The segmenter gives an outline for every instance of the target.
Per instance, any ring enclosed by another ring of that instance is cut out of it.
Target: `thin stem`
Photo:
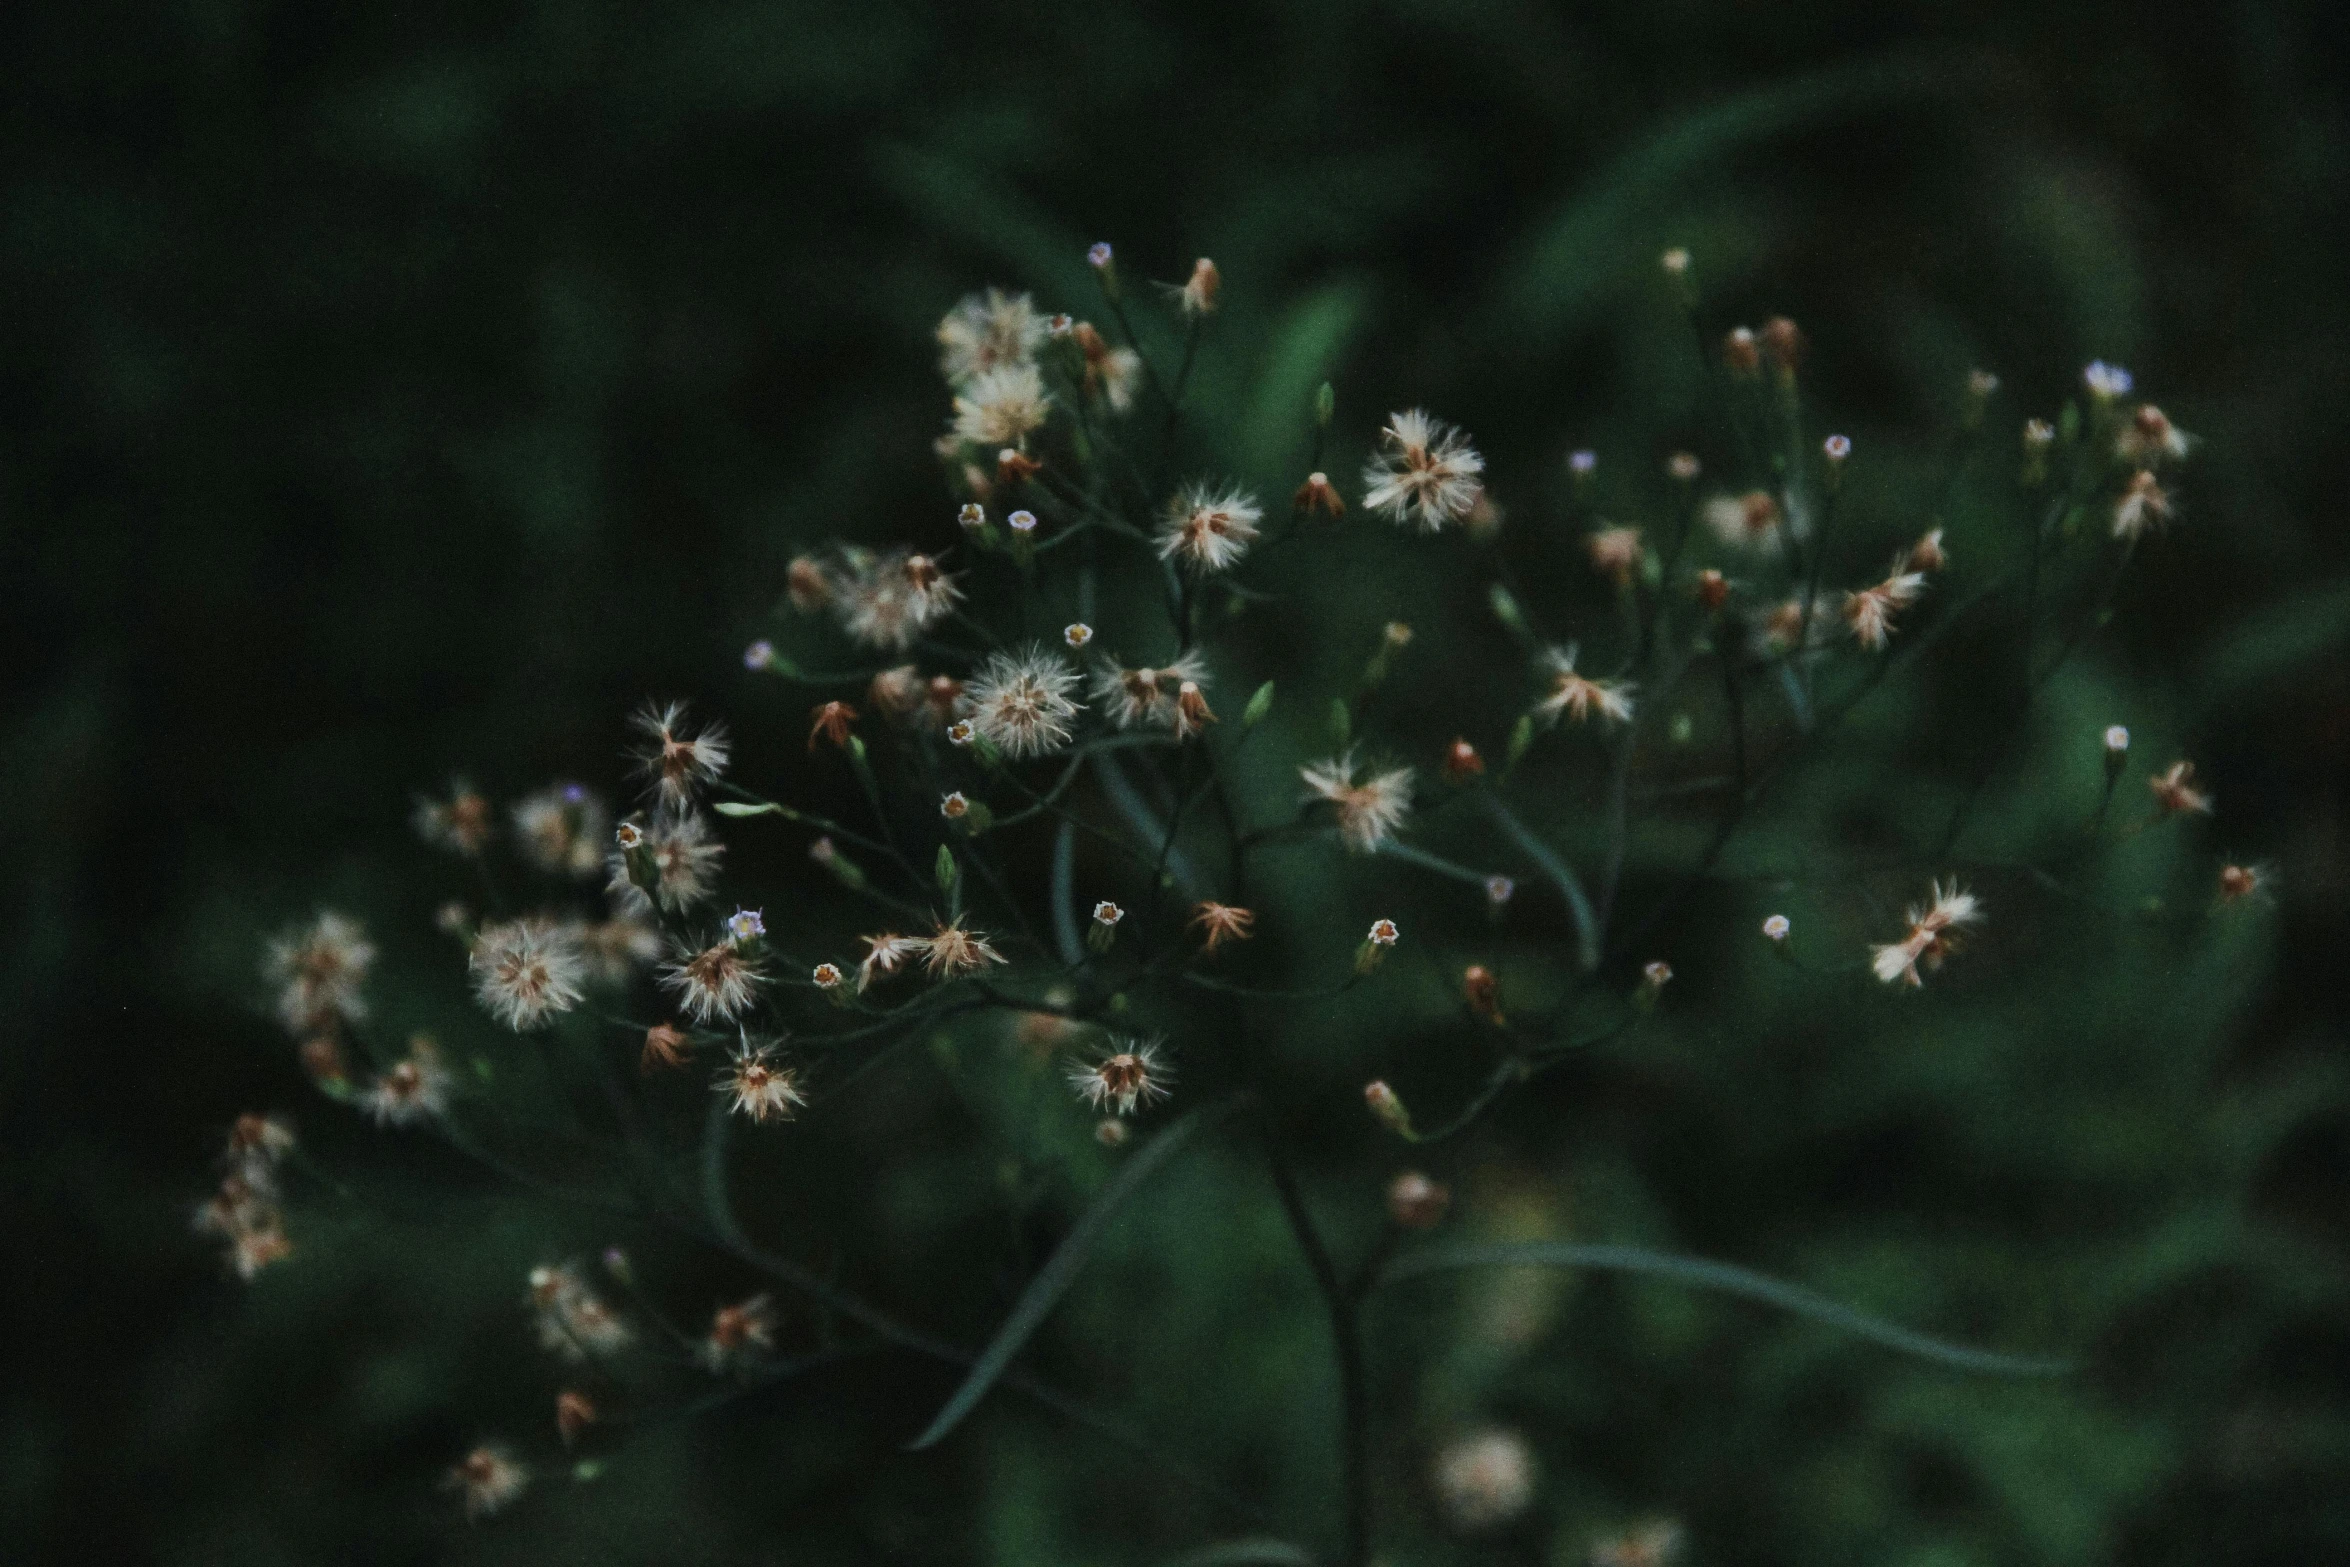
[[[1343,1514],[1340,1567],[1362,1567],[1369,1559],[1370,1511],[1368,1449],[1367,1376],[1356,1295],[1346,1285],[1308,1211],[1274,1127],[1261,1116],[1268,1160],[1281,1205],[1330,1314],[1341,1385],[1340,1430]]]

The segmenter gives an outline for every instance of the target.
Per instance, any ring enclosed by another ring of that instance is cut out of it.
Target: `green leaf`
[[[722,801],[713,803],[712,808],[720,815],[732,818],[754,817],[767,814],[792,815],[785,808],[773,802],[752,803],[729,801]]]
[[[2253,689],[2291,673],[2350,642],[2350,582],[2339,582],[2291,596],[2242,619],[2204,658],[2200,686],[2203,705],[2208,711],[2238,700]]]
[[[1065,1237],[1017,1301],[1012,1312],[977,1359],[967,1377],[925,1431],[908,1448],[921,1451],[938,1443],[979,1403],[1075,1279],[1104,1229],[1122,1204],[1194,1135],[1240,1105],[1237,1097],[1196,1109],[1160,1132],[1128,1160]]]
[[[952,893],[959,878],[959,867],[951,848],[942,842],[937,851],[934,866],[934,877],[937,885],[942,892]]]
[[[1799,1315],[1896,1350],[1964,1370],[2007,1376],[2055,1376],[2071,1373],[2076,1364],[2068,1359],[2016,1355],[1972,1348],[1921,1334],[1864,1314],[1810,1290],[1732,1265],[1625,1246],[1548,1242],[1446,1245],[1412,1252],[1393,1260],[1381,1274],[1382,1285],[1437,1272],[1489,1266],[1553,1266],[1643,1274],[1730,1294]]]
[[[1244,730],[1255,727],[1268,715],[1274,699],[1275,683],[1269,679],[1257,689],[1248,702],[1242,715],[1241,724]]]
[[[1333,700],[1330,711],[1329,726],[1334,747],[1342,750],[1348,745],[1351,734],[1351,720],[1348,706],[1343,698]]]
[[[1249,445],[1241,465],[1250,469],[1278,469],[1301,458],[1308,429],[1300,413],[1310,405],[1319,413],[1318,384],[1323,385],[1367,312],[1370,290],[1360,283],[1342,283],[1323,288],[1290,306],[1272,330],[1269,349],[1254,389],[1247,419],[1239,428]]]

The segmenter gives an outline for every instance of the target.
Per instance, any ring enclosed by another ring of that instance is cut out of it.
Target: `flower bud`
[[[1293,508],[1299,515],[1310,515],[1318,513],[1334,520],[1343,516],[1347,508],[1325,473],[1317,471],[1310,475],[1293,497]]]
[[[1449,1206],[1450,1196],[1448,1188],[1416,1170],[1408,1170],[1398,1174],[1389,1184],[1386,1195],[1389,1215],[1393,1223],[1401,1228],[1423,1230],[1432,1228],[1441,1222]]]
[[[1105,900],[1095,904],[1086,938],[1087,946],[1096,953],[1107,953],[1114,943],[1116,927],[1124,917],[1124,911],[1116,903]]]
[[[1474,746],[1463,737],[1457,737],[1447,749],[1442,762],[1442,772],[1447,780],[1456,784],[1464,783],[1486,771],[1483,758]]]
[[[1730,373],[1741,378],[1754,376],[1759,370],[1761,362],[1760,348],[1753,330],[1742,326],[1731,330],[1725,337],[1722,349],[1723,364]]]
[[[1400,940],[1400,931],[1392,920],[1383,918],[1373,922],[1356,955],[1355,966],[1357,974],[1368,974],[1382,961],[1387,950]]]
[[[2102,746],[2104,769],[2109,788],[2124,768],[2130,744],[2130,736],[2127,727],[2117,724],[2109,726],[2104,732]]]
[[[1700,572],[1696,580],[1695,596],[1701,607],[1710,612],[1719,610],[1727,600],[1731,585],[1719,570],[1709,568]]]
[[[1408,1109],[1400,1098],[1384,1080],[1375,1080],[1365,1085],[1363,1090],[1366,1103],[1372,1114],[1391,1131],[1408,1140],[1416,1139]]]
[[[1462,980],[1463,994],[1473,1014],[1484,1021],[1499,1026],[1504,1022],[1499,1001],[1498,980],[1491,970],[1482,965],[1471,965],[1464,970]]]

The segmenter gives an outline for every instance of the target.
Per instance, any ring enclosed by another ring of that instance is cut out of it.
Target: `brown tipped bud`
[[[1179,684],[1176,697],[1176,731],[1179,737],[1199,730],[1218,721],[1196,681],[1185,680]]]
[[[1417,1230],[1431,1229],[1442,1221],[1449,1206],[1450,1194],[1446,1186],[1417,1171],[1403,1171],[1392,1180],[1387,1191],[1387,1202],[1390,1218],[1398,1227]]]
[[[952,721],[962,693],[962,683],[952,677],[942,674],[931,678],[927,685],[926,696],[936,720],[943,724]]]
[[[1661,960],[1653,960],[1643,967],[1641,983],[1632,998],[1635,1004],[1645,1010],[1655,1007],[1664,987],[1674,978],[1670,965]]]
[[[1447,780],[1457,784],[1482,774],[1485,770],[1484,760],[1476,748],[1464,738],[1457,737],[1446,750],[1442,765],[1442,771]]]
[[[1216,307],[1221,284],[1220,273],[1213,260],[1203,257],[1196,260],[1191,275],[1180,291],[1179,302],[1184,315],[1199,316],[1212,312]]]
[[[1106,360],[1111,351],[1110,346],[1095,327],[1088,322],[1080,321],[1074,326],[1072,334],[1088,365],[1097,365]]]
[[[1373,922],[1356,956],[1356,970],[1358,974],[1368,974],[1383,960],[1387,950],[1396,945],[1400,938],[1399,927],[1390,919],[1383,918]]]
[[[822,566],[812,558],[803,556],[791,561],[787,569],[787,597],[794,610],[809,612],[824,606],[832,597],[832,585]]]
[[[1041,471],[1043,463],[1013,448],[1006,447],[999,451],[995,478],[1000,483],[1009,484],[1021,482]]]
[[[1709,612],[1719,610],[1729,597],[1730,584],[1720,571],[1710,568],[1700,572],[1696,580],[1695,596],[1699,604]]]
[[[940,806],[941,814],[950,821],[960,821],[970,813],[970,801],[959,791],[949,793],[943,798]]]
[[[573,1445],[581,1431],[600,1418],[598,1408],[588,1395],[575,1389],[567,1389],[557,1394],[555,1416],[559,1436],[566,1447]]]
[[[1758,372],[1761,364],[1761,351],[1755,333],[1747,327],[1737,327],[1725,336],[1722,349],[1722,357],[1725,368],[1735,375],[1750,376]]]
[[[1943,570],[1947,564],[1947,555],[1942,542],[1944,530],[1936,527],[1913,543],[1904,562],[1904,569],[1909,572],[1928,573]]]
[[[1491,970],[1482,965],[1471,965],[1464,970],[1462,981],[1463,994],[1472,1012],[1482,1020],[1500,1026],[1504,1021],[1500,1006],[1498,980]]]
[[[849,740],[851,727],[858,717],[857,710],[845,702],[833,700],[810,709],[811,727],[808,739],[808,749],[812,754],[820,740],[829,741],[835,748],[845,748]]]
[[[2257,867],[2230,864],[2222,866],[2218,880],[2220,900],[2224,903],[2232,903],[2241,900],[2259,890],[2263,879]]]
[[[1325,473],[1317,471],[1309,475],[1306,481],[1294,494],[1293,509],[1301,515],[1321,514],[1334,520],[1343,517],[1347,508]]]
[[[1806,347],[1802,332],[1791,319],[1783,315],[1770,318],[1759,331],[1762,352],[1782,375],[1791,375],[1797,367]]]
[[[337,1088],[348,1084],[348,1073],[339,1039],[330,1034],[321,1034],[304,1041],[299,1048],[300,1063],[304,1071],[322,1088]]]
[[[1408,1107],[1384,1080],[1375,1080],[1365,1085],[1363,1092],[1367,1107],[1380,1122],[1398,1135],[1412,1140],[1415,1136]]]
[[[640,1069],[648,1073],[658,1069],[672,1069],[682,1066],[691,1049],[691,1041],[683,1031],[668,1023],[653,1025],[646,1033],[640,1057]]]

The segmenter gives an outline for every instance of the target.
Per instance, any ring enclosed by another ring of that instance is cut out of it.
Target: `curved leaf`
[[[1170,1567],[1248,1567],[1252,1563],[1264,1567],[1318,1567],[1318,1559],[1300,1547],[1273,1538],[1249,1538],[1211,1545],[1177,1558]]]
[[[2076,1365],[2067,1359],[2004,1354],[1950,1343],[1866,1315],[1805,1288],[1733,1265],[1625,1246],[1548,1242],[1464,1244],[1420,1250],[1395,1259],[1382,1273],[1381,1284],[1437,1272],[1486,1266],[1530,1265],[1570,1267],[1644,1274],[1735,1295],[1799,1315],[1897,1350],[1965,1370],[2012,1376],[2051,1376],[2069,1373]]]
[[[972,1365],[971,1371],[927,1429],[908,1448],[922,1451],[938,1442],[966,1416],[1004,1372],[1078,1274],[1100,1234],[1125,1200],[1200,1130],[1237,1106],[1241,1100],[1230,1099],[1194,1110],[1162,1131],[1129,1159],[1066,1236],[1017,1301],[1012,1312]]]

